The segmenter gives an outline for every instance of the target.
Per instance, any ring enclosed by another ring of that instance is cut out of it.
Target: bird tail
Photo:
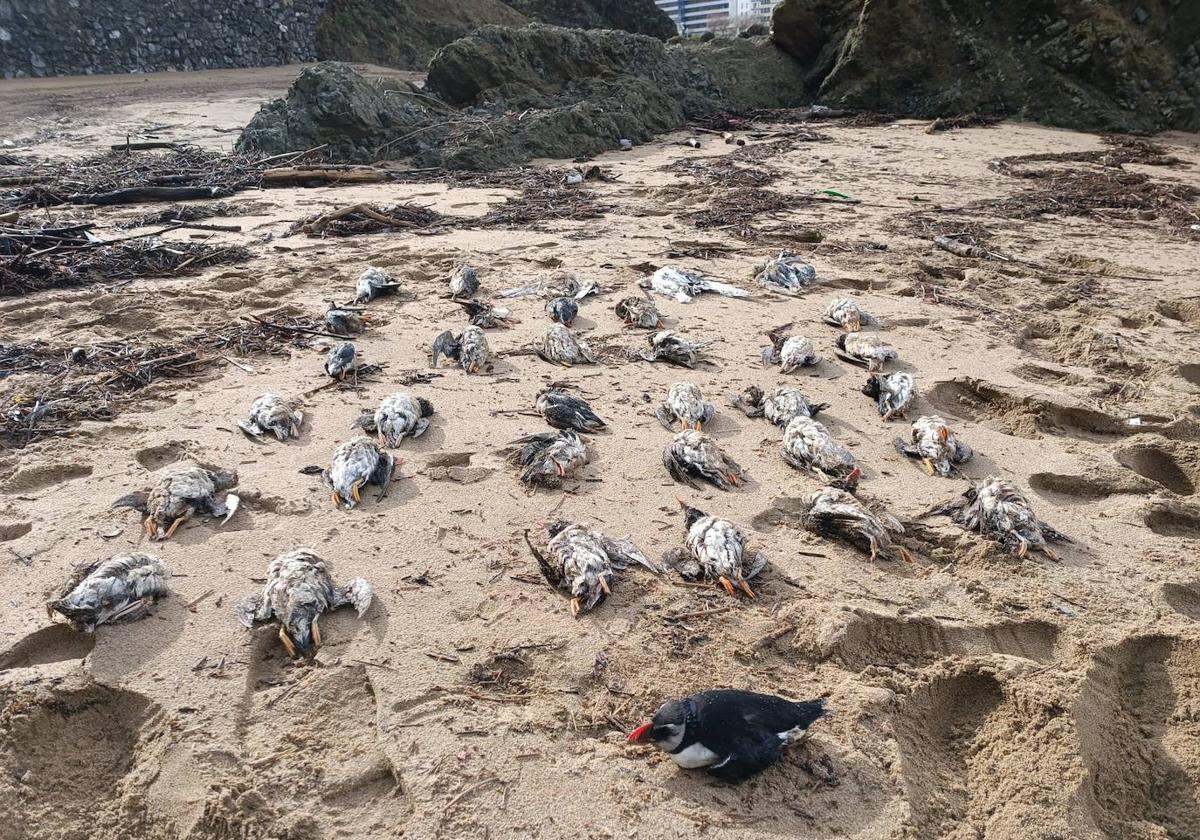
[[[723,296],[737,298],[748,298],[752,296],[751,293],[733,285],[720,282],[708,279],[703,279],[700,283],[700,287],[707,291],[713,292]]]
[[[816,721],[832,714],[824,699],[815,699],[817,700],[797,702],[793,704],[796,710],[801,725],[806,728]]]

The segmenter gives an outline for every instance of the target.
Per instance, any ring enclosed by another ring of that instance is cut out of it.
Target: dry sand
[[[720,194],[661,168],[676,159],[752,153],[712,141],[697,153],[671,139],[596,161],[620,179],[593,187],[613,209],[602,219],[523,230],[381,235],[319,241],[285,235],[296,217],[361,199],[418,201],[455,215],[479,215],[511,191],[403,185],[239,193],[246,233],[216,235],[257,249],[253,262],[186,279],[46,293],[0,301],[0,336],[75,344],[142,334],[173,339],[250,314],[319,312],[370,263],[401,277],[411,296],[371,304],[384,324],[358,341],[366,359],[388,367],[357,391],[322,390],[303,401],[309,419],[298,443],[253,443],[233,423],[262,391],[297,396],[322,384],[321,349],[247,360],[195,383],[163,382],[117,419],[0,455],[0,838],[252,838],[517,837],[1192,838],[1200,836],[1200,576],[1195,567],[1200,511],[1189,499],[1200,483],[1197,243],[1171,234],[1162,221],[984,219],[994,250],[1045,266],[963,259],[938,251],[902,216],[1033,188],[987,167],[999,155],[1102,148],[1099,137],[1014,124],[928,136],[915,122],[864,128],[829,123],[824,141],[783,143],[768,156],[783,193],[836,188],[863,200],[857,207],[805,203],[761,223],[819,227],[825,243],[794,246],[817,266],[821,285],[799,299],[659,301],[670,327],[715,340],[714,365],[692,372],[613,357],[604,366],[556,369],[528,354],[502,358],[493,376],[470,377],[448,366],[432,383],[407,388],[437,406],[431,431],[401,448],[408,462],[389,499],[338,512],[301,466],[326,462],[358,413],[392,391],[401,372],[428,367],[425,344],[463,319],[439,294],[456,263],[476,263],[489,290],[516,286],[560,265],[613,291],[583,303],[579,327],[595,345],[638,348],[644,335],[622,331],[611,306],[672,249],[717,242],[732,249],[718,258],[678,260],[749,288],[754,265],[782,243],[696,228],[683,218]],[[1058,561],[1011,558],[942,519],[914,519],[966,485],[928,476],[891,447],[905,423],[884,424],[860,391],[863,373],[831,360],[792,381],[830,405],[826,422],[864,464],[863,493],[910,522],[911,565],[883,564],[799,530],[789,510],[817,485],[779,458],[780,432],[725,405],[725,393],[785,380],[757,363],[764,328],[791,320],[830,356],[834,332],[818,319],[830,298],[849,293],[878,315],[921,391],[918,413],[944,413],[978,454],[966,473],[1007,477],[1028,490],[1039,514],[1074,538]],[[169,135],[227,146],[259,101],[282,91],[290,72],[270,70],[63,82],[64,113],[41,82],[3,83],[0,101],[23,117],[3,131],[35,154],[84,153],[141,125],[170,123]],[[753,602],[632,569],[598,610],[574,621],[563,598],[540,581],[520,533],[560,515],[631,536],[653,556],[681,542],[676,496],[745,525],[772,560]],[[625,744],[625,733],[666,698],[718,685],[826,699],[836,713],[773,769],[737,788],[678,770],[663,753]],[[378,598],[362,621],[346,611],[325,619],[318,667],[290,665],[270,628],[245,632],[230,610],[278,552],[307,543],[332,562],[338,578],[368,577]],[[42,602],[76,563],[135,548],[156,551],[175,573],[172,593],[144,620],[81,637],[47,619]],[[593,462],[566,492],[525,493],[495,452],[513,438],[545,427],[527,411],[538,388],[555,379],[577,384],[612,426],[593,442]],[[163,546],[146,545],[136,514],[107,507],[182,456],[239,469],[245,506],[225,528],[194,520]],[[670,483],[658,456],[668,437],[651,413],[672,381],[694,380],[721,408],[710,430],[752,476],[739,492],[694,491]],[[516,301],[517,328],[488,334],[495,351],[516,350],[547,326],[540,300]],[[1187,166],[1136,170],[1200,185],[1196,136],[1160,137]],[[473,452],[466,484],[428,468],[444,452]],[[99,211],[108,221],[143,209]]]

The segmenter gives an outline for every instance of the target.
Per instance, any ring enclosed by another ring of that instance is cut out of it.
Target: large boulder
[[[1200,4],[1183,0],[1143,0],[1139,3],[1104,0],[973,0],[935,4],[917,0],[783,0],[773,17],[773,39],[804,67],[806,93],[826,104],[927,117],[975,111],[1012,116],[1075,129],[1147,132],[1169,127],[1197,130],[1200,119]]]
[[[349,65],[333,62],[325,62],[304,69],[292,85],[285,98],[272,101],[263,106],[244,130],[235,147],[240,151],[274,154],[322,147],[335,160],[362,163],[413,151],[414,145],[406,141],[411,132],[432,122],[431,114],[408,83],[395,79],[369,79],[358,74]]]
[[[589,29],[617,29],[650,36],[665,40],[675,35],[677,31],[675,24],[652,0],[507,0],[509,5],[536,21],[553,25]]]

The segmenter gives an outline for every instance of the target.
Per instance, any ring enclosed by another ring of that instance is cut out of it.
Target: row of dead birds
[[[569,595],[574,615],[590,610],[610,595],[616,572],[634,562],[659,574],[667,565],[688,578],[713,580],[730,594],[754,595],[749,583],[768,563],[762,551],[751,551],[744,530],[729,520],[711,516],[682,502],[685,547],[668,552],[659,566],[627,539],[615,539],[584,525],[560,520],[547,526],[546,542],[539,547],[524,533],[546,579]],[[893,515],[865,504],[855,496],[861,474],[853,455],[814,417],[828,406],[810,401],[797,387],[783,386],[767,392],[753,385],[731,401],[750,417],[762,417],[783,430],[781,454],[787,464],[811,473],[825,485],[809,497],[803,523],[819,535],[844,541],[878,559],[910,559],[907,550],[892,541],[904,528]],[[362,615],[371,601],[371,587],[361,579],[335,587],[327,563],[307,548],[284,553],[271,562],[263,592],[240,603],[237,613],[244,624],[278,620],[281,640],[292,657],[310,657],[320,644],[319,615],[350,604]],[[401,460],[388,450],[427,431],[435,408],[424,398],[400,392],[384,398],[376,410],[365,414],[354,424],[377,437],[357,437],[338,446],[329,468],[305,468],[321,475],[337,508],[354,508],[368,483],[385,492]],[[166,591],[167,569],[155,556],[133,552],[81,567],[49,606],[86,633],[107,622],[140,617]],[[607,425],[587,401],[560,386],[539,391],[534,407],[557,432],[537,433],[514,441],[507,453],[522,482],[530,487],[557,486],[589,462],[585,435],[603,431]],[[663,451],[663,464],[673,479],[696,487],[701,480],[727,491],[743,483],[747,474],[703,429],[716,412],[694,383],[673,383],[655,414],[664,427],[677,432]],[[238,508],[237,473],[183,463],[167,471],[151,489],[120,498],[113,506],[133,506],[145,514],[145,531],[153,539],[168,539],[190,517],[203,512],[227,521]],[[972,484],[960,497],[931,509],[1025,557],[1032,548],[1054,557],[1047,543],[1068,538],[1036,517],[1026,497],[1012,482],[989,478]],[[840,356],[871,371],[865,392],[875,398],[884,420],[904,416],[917,392],[909,374],[880,372],[897,353],[861,327],[879,322],[850,299],[837,299],[826,309],[825,320],[843,330],[836,344]],[[929,473],[950,477],[973,454],[940,417],[923,415],[912,422],[910,441],[896,440],[900,452],[920,459]],[[276,395],[264,394],[253,402],[248,420],[238,423],[248,434],[285,440],[297,434],[304,416]],[[787,326],[773,330],[762,360],[788,371],[820,362],[808,337],[787,335]],[[744,298],[748,292],[672,269],[659,269],[648,283],[659,294],[684,287]],[[816,276],[785,254],[767,265],[780,288],[803,288]],[[400,286],[379,269],[368,269],[359,280],[355,302],[363,304]],[[639,326],[662,327],[650,297],[622,300],[627,312],[644,305]],[[459,271],[452,281],[451,294],[471,294],[478,288],[469,271]],[[336,318],[360,328],[366,314],[345,308]],[[504,292],[509,296],[568,290],[541,285]]]

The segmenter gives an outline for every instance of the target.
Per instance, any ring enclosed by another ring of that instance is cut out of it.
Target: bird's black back
[[[735,751],[741,739],[752,733],[776,735],[798,727],[806,728],[827,713],[823,700],[797,702],[776,696],[736,690],[714,690],[694,695],[691,699],[694,704],[699,732],[703,733],[704,745],[722,756]]]

